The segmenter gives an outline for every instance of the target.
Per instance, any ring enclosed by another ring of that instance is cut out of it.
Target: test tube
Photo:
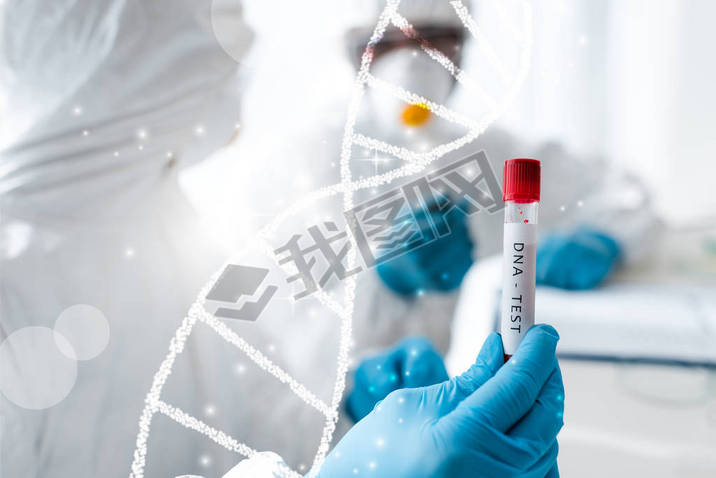
[[[503,199],[505,203],[504,237],[503,242],[503,280],[500,330],[506,362],[514,354],[525,334],[534,323],[535,297],[536,255],[538,212],[540,197],[540,162],[534,159],[518,158],[505,161],[503,176]]]

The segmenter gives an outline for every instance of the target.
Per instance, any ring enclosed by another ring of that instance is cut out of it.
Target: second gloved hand
[[[466,216],[461,210],[455,208],[445,215],[451,233],[418,247],[413,247],[406,253],[377,265],[377,273],[386,286],[394,292],[403,296],[419,295],[427,291],[450,291],[459,287],[465,275],[473,263],[473,244],[469,234]],[[433,208],[427,214],[422,210],[415,213],[416,221],[422,235],[427,237],[431,232],[431,222],[437,223],[443,220],[439,212]]]
[[[354,375],[353,387],[346,401],[346,412],[356,423],[373,410],[376,403],[386,397],[389,393],[402,388],[413,388],[431,385],[445,381],[449,378],[442,358],[428,339],[418,337],[406,339],[384,352],[361,362]]]
[[[591,229],[581,228],[571,233],[551,235],[541,242],[537,252],[536,279],[537,283],[569,290],[585,290],[594,288],[607,277],[614,268],[620,256],[620,248],[616,240],[605,234]]]
[[[341,478],[349,476],[370,476],[376,478],[466,478],[479,477],[510,478],[553,478],[559,476],[556,462],[558,447],[556,436],[562,426],[564,392],[560,370],[555,355],[558,334],[549,326],[538,325],[531,329],[510,361],[503,365],[503,350],[500,336],[493,333],[486,340],[475,364],[462,375],[433,386],[395,391],[377,405],[373,411],[350,430],[328,456],[317,474],[318,478]]]

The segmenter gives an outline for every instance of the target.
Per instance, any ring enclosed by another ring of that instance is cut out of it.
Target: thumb
[[[552,374],[555,364],[555,351],[559,336],[552,327],[545,325],[536,325],[529,330],[512,359],[481,387],[460,403],[458,407],[448,416],[443,418],[443,426],[448,428],[463,429],[472,429],[471,424],[485,424],[501,432],[505,432],[530,410],[547,380]]]

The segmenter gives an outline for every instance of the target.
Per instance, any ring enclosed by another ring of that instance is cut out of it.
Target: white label
[[[537,224],[507,223],[504,227],[503,256],[503,280],[500,330],[505,354],[513,355],[527,331],[534,323],[536,258]]]

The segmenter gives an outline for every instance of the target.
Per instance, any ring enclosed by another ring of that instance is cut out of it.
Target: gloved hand
[[[620,257],[620,248],[616,240],[607,235],[591,229],[581,228],[569,234],[556,234],[548,237],[539,244],[537,253],[536,276],[537,283],[569,290],[584,290],[594,288],[609,275]]]
[[[539,324],[531,329],[512,358],[504,366],[501,338],[493,333],[488,337],[474,365],[460,376],[430,387],[397,390],[377,405],[373,411],[350,430],[327,457],[317,476],[321,478],[341,478],[354,475],[381,478],[442,478],[493,477],[498,478],[521,477],[533,478],[558,477],[556,436],[562,425],[564,389],[555,353],[558,336],[553,328]]]
[[[385,398],[390,392],[403,388],[413,388],[431,385],[445,381],[449,378],[442,358],[429,340],[419,337],[406,339],[384,352],[371,358],[364,360],[355,371],[353,388],[346,401],[346,411],[353,421],[357,422],[367,415],[374,407],[377,402]]]
[[[419,295],[426,291],[450,291],[459,287],[465,275],[473,263],[473,244],[468,233],[467,216],[461,210],[455,208],[446,215],[447,223],[450,229],[450,233],[424,245],[413,248],[408,252],[393,259],[380,263],[377,267],[377,273],[388,288],[400,295]],[[434,207],[427,213],[423,210],[416,212],[417,224],[421,232],[430,230],[430,222],[442,221],[440,214]]]

